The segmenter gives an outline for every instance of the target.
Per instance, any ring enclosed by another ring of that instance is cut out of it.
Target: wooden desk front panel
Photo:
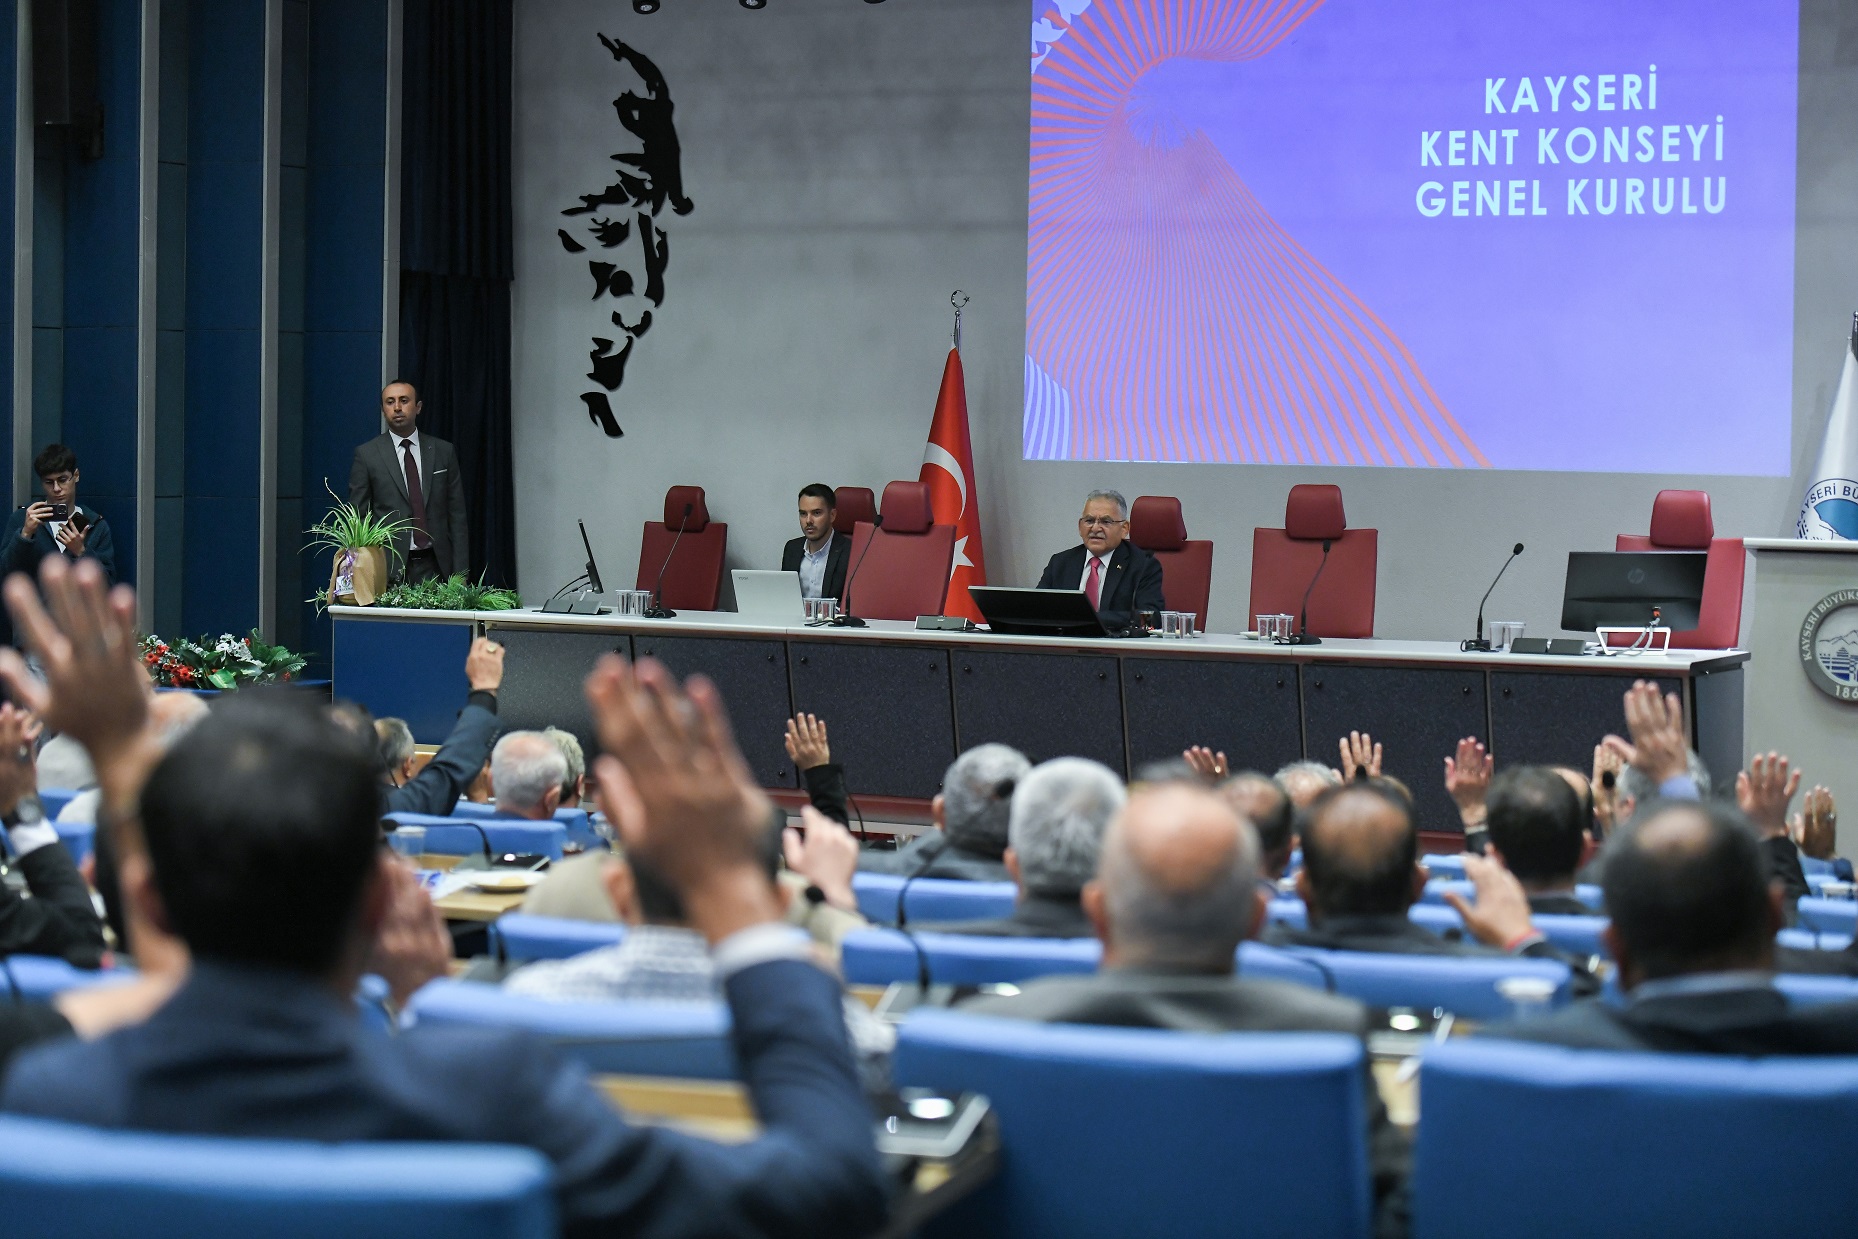
[[[844,765],[849,789],[853,793],[930,799],[940,790],[944,773],[956,755],[949,677],[949,654],[947,650],[825,642],[796,642],[788,646],[795,711],[815,713],[827,722],[833,757]]]
[[[1093,759],[1126,776],[1120,673],[1115,657],[956,649],[951,655],[957,734],[962,750],[987,742],[1001,742],[1019,749],[1034,763],[1069,754]]]
[[[1227,753],[1232,770],[1256,769],[1268,774],[1303,755],[1297,667],[1284,663],[1191,660],[1178,658],[1128,658],[1121,664],[1132,772],[1148,762],[1178,757],[1184,749],[1197,743]]]

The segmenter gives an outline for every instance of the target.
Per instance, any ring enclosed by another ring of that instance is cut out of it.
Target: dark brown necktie
[[[429,549],[432,543],[427,524],[426,507],[420,483],[419,470],[411,449],[410,438],[402,441],[406,487],[415,527],[411,543],[413,551]]]

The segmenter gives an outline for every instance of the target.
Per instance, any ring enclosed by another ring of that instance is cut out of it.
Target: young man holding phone
[[[73,560],[87,556],[96,559],[110,585],[117,581],[112,533],[106,520],[95,511],[81,507],[76,500],[80,477],[76,455],[68,446],[51,443],[38,453],[33,463],[44,497],[15,510],[0,541],[0,576],[21,572],[36,580],[41,561],[49,554],[61,553]],[[12,644],[11,618],[0,614],[0,643]]]

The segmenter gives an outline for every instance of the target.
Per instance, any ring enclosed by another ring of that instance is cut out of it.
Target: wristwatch
[[[0,824],[9,830],[18,826],[27,826],[39,824],[45,821],[42,805],[35,792],[29,792],[22,796],[12,810],[0,816]]]

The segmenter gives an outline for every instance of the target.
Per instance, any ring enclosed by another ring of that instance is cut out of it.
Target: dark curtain
[[[512,249],[512,0],[405,0],[404,17],[400,358],[402,376],[417,385],[424,403],[421,428],[453,443],[459,453],[470,523],[469,571],[495,585],[517,586],[510,382]]]

